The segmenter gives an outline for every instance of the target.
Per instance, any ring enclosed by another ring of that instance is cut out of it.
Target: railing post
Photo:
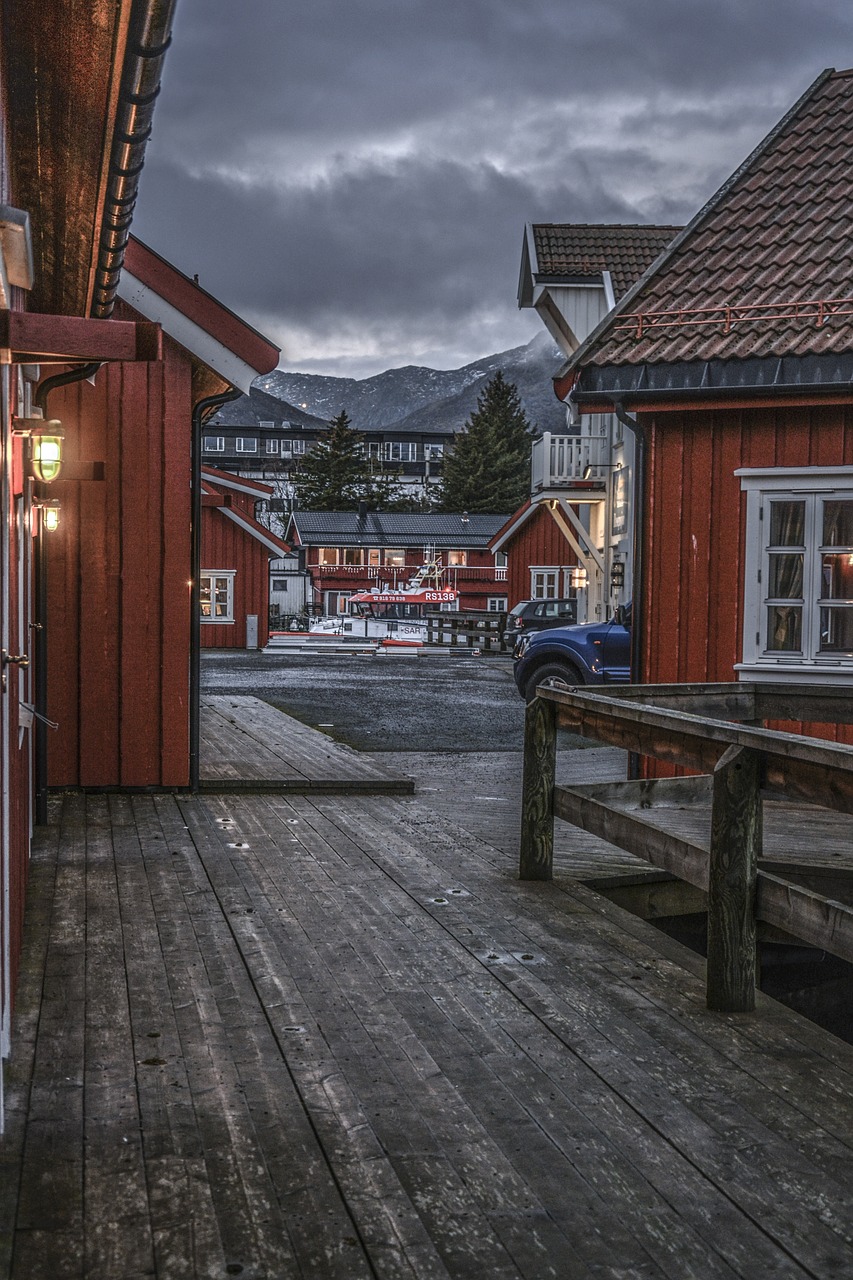
[[[555,782],[557,714],[555,704],[537,696],[526,706],[523,766],[519,878],[523,880],[550,880],[553,876],[553,794]]]
[[[707,1003],[709,1009],[730,1012],[749,1012],[755,1008],[756,952],[755,898],[758,861],[762,843],[762,812],[760,791],[762,767],[761,753],[733,745],[722,756],[714,769],[709,876],[708,915]]]

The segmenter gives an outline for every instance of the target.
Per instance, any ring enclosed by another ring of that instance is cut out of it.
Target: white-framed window
[[[797,672],[810,679],[838,678],[848,684],[853,676],[853,467],[795,469],[742,469],[736,472],[747,495],[744,600],[743,659],[737,670],[785,679]]]
[[[413,442],[401,442],[394,441],[385,443],[385,458],[389,461],[417,461],[417,444]]]
[[[288,579],[285,577],[276,577],[271,580],[271,590],[280,593],[286,593],[288,589]]]
[[[259,420],[259,427],[262,429],[274,429],[276,425],[274,421],[263,421]]]
[[[428,460],[438,460],[443,458],[444,454],[444,443],[424,444],[424,458]]]
[[[274,438],[268,438],[266,441],[266,450],[267,454],[278,454],[279,450],[279,441]]]
[[[205,436],[203,440],[203,450],[206,452],[224,452],[225,448],[225,441],[224,437],[216,436]]]
[[[531,587],[530,591],[531,599],[537,600],[554,599],[559,598],[559,580],[560,572],[559,568],[531,567]]]
[[[334,547],[320,547],[318,550],[318,563],[321,565],[337,565],[338,561],[338,548]]]
[[[500,581],[508,579],[508,556],[506,552],[496,552],[494,555],[494,560],[495,578]]]
[[[463,550],[447,550],[447,563],[449,567],[463,567],[467,565],[467,551]]]
[[[237,437],[235,443],[237,453],[257,453],[257,439],[253,437]]]
[[[487,611],[492,612],[504,612],[507,610],[508,596],[492,596],[487,598]]]
[[[203,570],[200,574],[200,609],[202,622],[215,623],[232,623],[234,619],[234,586],[235,570]]]

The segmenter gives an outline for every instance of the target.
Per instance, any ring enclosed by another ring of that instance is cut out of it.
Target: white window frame
[[[560,575],[561,571],[559,566],[530,566],[530,599],[535,600],[560,599]]]
[[[735,666],[740,678],[769,680],[853,684],[853,655],[820,653],[820,610],[828,603],[820,597],[823,520],[824,501],[853,501],[853,467],[822,468],[743,468],[735,471],[746,497],[742,661]],[[770,565],[771,505],[773,501],[805,501],[805,541],[803,546],[802,653],[768,649],[767,642],[767,616],[771,601],[768,595],[771,580]]]
[[[304,454],[306,450],[306,443],[304,439],[294,439],[289,442],[291,446],[291,450],[293,454]]]
[[[279,441],[275,438],[268,438],[266,441],[266,454],[279,454]]]
[[[203,452],[225,452],[225,438],[220,436],[205,436],[203,439]]]
[[[213,600],[218,589],[215,583],[219,581],[225,581],[226,603],[226,616],[215,617],[201,613],[201,624],[216,625],[234,625],[234,582],[236,571],[232,570],[210,569],[203,569],[199,576],[201,585],[206,578],[209,583],[208,589],[211,600]]]
[[[385,461],[408,462],[417,461],[417,442],[388,441],[385,445]]]
[[[236,453],[256,454],[258,451],[258,442],[256,437],[236,437],[235,442]]]
[[[508,596],[491,596],[487,598],[487,612],[507,612]]]

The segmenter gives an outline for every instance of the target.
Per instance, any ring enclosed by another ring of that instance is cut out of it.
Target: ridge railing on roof
[[[798,302],[789,301],[776,303],[732,304],[701,308],[682,308],[634,313],[614,321],[614,329],[621,331],[634,330],[636,339],[644,338],[648,330],[663,328],[698,326],[720,323],[725,334],[739,321],[772,321],[798,319],[813,322],[815,327],[821,327],[832,316],[853,314],[853,298],[811,300]]]

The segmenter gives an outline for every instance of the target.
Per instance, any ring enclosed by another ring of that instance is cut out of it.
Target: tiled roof
[[[677,226],[564,224],[534,224],[532,228],[536,254],[536,277],[538,283],[546,283],[548,277],[598,277],[605,270],[610,272],[616,299],[621,298],[652,264],[681,229]]]
[[[651,273],[635,287],[571,359],[567,368],[836,354],[853,350],[853,302],[818,323],[821,302],[853,297],[853,71],[824,73],[672,244]],[[762,310],[728,311],[732,307]]]
[[[487,548],[489,541],[508,519],[508,515],[472,514],[464,520],[460,513],[420,514],[369,512],[362,518],[355,512],[296,512],[291,519],[290,536],[297,532],[301,545],[355,545],[381,547],[406,547],[432,545],[448,548]]]

